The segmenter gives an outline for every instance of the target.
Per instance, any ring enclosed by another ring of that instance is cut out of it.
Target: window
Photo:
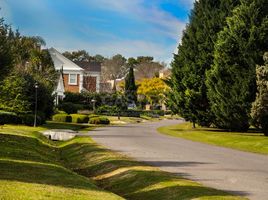
[[[77,74],[69,74],[69,85],[77,85]]]

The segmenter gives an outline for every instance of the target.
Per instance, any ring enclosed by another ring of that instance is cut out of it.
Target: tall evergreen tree
[[[135,83],[134,68],[137,63],[137,61],[133,58],[129,58],[128,60],[129,72],[125,80],[125,95],[128,101],[128,103],[136,103],[137,101],[137,87]]]
[[[205,83],[206,79],[206,71],[209,70],[213,62],[214,43],[217,39],[217,33],[223,29],[226,17],[230,15],[231,10],[239,3],[239,0],[200,0],[195,2],[190,18],[190,21],[185,30],[183,36],[182,41],[178,48],[178,53],[174,56],[174,60],[172,64],[172,77],[169,83],[173,91],[169,94],[171,102],[171,108],[177,112],[186,119],[203,126],[207,126],[211,123],[213,116],[211,115],[209,102],[207,96],[207,88]]]
[[[213,68],[208,73],[208,79],[207,83],[208,91],[208,95],[212,105],[212,110],[216,117],[215,123],[219,127],[233,130],[242,131],[247,130],[249,126],[250,113],[251,103],[255,100],[256,88],[256,73],[255,75],[256,64],[263,64],[262,56],[268,48],[268,0],[241,0],[241,5],[235,9],[232,16],[228,18],[226,28],[219,34],[215,49]]]

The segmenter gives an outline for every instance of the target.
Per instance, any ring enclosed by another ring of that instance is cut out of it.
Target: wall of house
[[[89,76],[84,76],[83,87],[84,88],[88,91],[91,92],[96,92],[97,90],[96,91],[97,81],[97,77]]]
[[[80,92],[80,75],[78,74],[77,80],[77,84],[75,85],[69,85],[69,74],[64,74],[63,77],[64,84],[65,90],[65,92],[69,92],[78,93]]]

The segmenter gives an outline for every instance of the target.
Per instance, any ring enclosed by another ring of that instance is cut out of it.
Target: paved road
[[[143,161],[152,165],[157,166],[166,171],[172,172],[190,179],[203,183],[204,185],[224,190],[256,200],[268,200],[268,156],[254,154],[204,144],[167,136],[157,133],[156,128],[163,126],[179,123],[178,121],[166,120],[161,122],[153,123],[135,124],[123,126],[108,127],[100,128],[90,133],[94,140],[107,147],[116,151],[119,151],[140,161]]]

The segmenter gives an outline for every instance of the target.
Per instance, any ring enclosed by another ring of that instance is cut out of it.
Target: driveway
[[[180,123],[183,121],[164,120],[164,121],[140,124],[134,124],[122,126],[112,126],[100,128],[90,132],[89,133],[95,141],[111,149],[127,155],[136,159],[158,167],[166,171],[171,172],[192,180],[200,182],[207,186],[227,191],[256,200],[268,200],[268,156],[249,153],[239,151],[225,148],[208,145],[163,135],[156,132],[158,127]]]

